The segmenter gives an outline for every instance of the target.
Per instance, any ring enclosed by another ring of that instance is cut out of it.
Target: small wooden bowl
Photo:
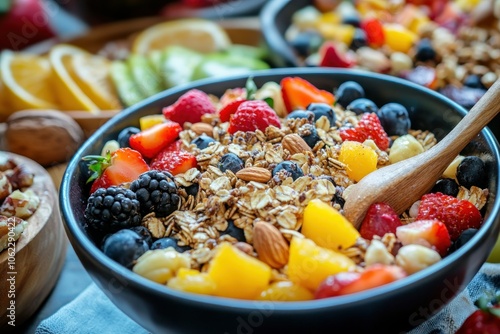
[[[7,153],[13,157],[18,165],[26,166],[27,170],[35,174],[34,183],[30,188],[40,197],[40,204],[36,211],[27,221],[28,223],[23,233],[15,244],[15,254],[12,258],[8,248],[0,252],[0,332],[4,333],[7,329],[13,331],[32,315],[40,306],[52,290],[59,276],[65,259],[67,244],[67,239],[62,222],[58,202],[58,196],[51,177],[46,170],[34,161],[21,156]],[[14,319],[16,328],[8,323]],[[15,283],[15,288],[11,287],[11,277]],[[8,309],[13,304],[12,311]],[[11,314],[16,317],[8,318]]]

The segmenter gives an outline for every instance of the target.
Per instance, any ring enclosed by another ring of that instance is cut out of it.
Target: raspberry
[[[387,134],[384,130],[381,124],[379,119],[375,113],[365,113],[359,121],[357,126],[354,128],[344,129],[340,131],[340,135],[343,141],[350,140],[359,142],[363,142],[368,139],[372,139],[380,150],[386,150],[389,146],[389,138]]]
[[[216,113],[216,109],[209,96],[205,93],[196,89],[191,89],[180,97],[175,103],[167,107],[163,108],[162,113],[166,118],[178,123],[182,126],[186,122],[195,123],[200,121],[203,114],[212,114]]]
[[[280,121],[274,110],[264,101],[260,100],[252,100],[241,103],[235,113],[231,117],[228,131],[231,135],[238,131],[254,131],[258,129],[264,131],[269,126],[273,125],[279,128],[281,127]]]
[[[451,240],[456,240],[465,229],[472,228],[480,228],[482,221],[482,216],[478,209],[470,202],[466,200],[461,200],[451,196],[440,193],[431,193],[422,196],[420,203],[416,220],[420,220],[435,219],[439,220],[445,224],[450,234]]]
[[[397,228],[402,225],[401,221],[398,215],[391,206],[385,203],[375,203],[370,206],[364,219],[361,225],[360,232],[361,236],[366,239],[371,240],[375,235],[382,237],[387,233],[395,233]]]

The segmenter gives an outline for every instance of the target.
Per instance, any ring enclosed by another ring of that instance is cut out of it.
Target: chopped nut
[[[268,182],[271,178],[272,177],[272,173],[268,170],[264,168],[260,167],[246,167],[237,172],[236,175],[239,178],[245,181],[253,181],[257,182],[264,183]]]
[[[9,195],[4,201],[0,207],[0,215],[3,215],[9,217],[15,216],[24,219],[28,218],[34,213],[38,206],[40,202],[39,197],[31,190],[29,189],[24,192],[19,191],[21,190],[16,190]]]
[[[253,244],[260,260],[275,268],[281,268],[288,262],[289,252],[289,248],[288,244],[278,229],[269,223],[262,222],[258,222],[254,224],[253,233]]]

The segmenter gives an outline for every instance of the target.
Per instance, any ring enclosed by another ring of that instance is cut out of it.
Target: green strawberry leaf
[[[111,153],[108,151],[105,156],[95,155],[91,155],[83,157],[82,160],[88,162],[88,169],[92,172],[91,176],[87,179],[86,183],[89,183],[95,180],[101,176],[105,169],[111,165]]]
[[[269,97],[265,98],[264,97],[264,101],[272,108],[274,108],[274,102],[273,98]]]

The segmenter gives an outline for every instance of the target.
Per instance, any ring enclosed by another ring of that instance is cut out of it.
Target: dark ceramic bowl
[[[143,278],[108,258],[91,241],[82,227],[87,191],[78,164],[82,157],[89,154],[98,154],[106,141],[115,138],[120,130],[128,126],[138,126],[139,117],[160,112],[161,108],[172,103],[187,90],[195,88],[220,96],[227,88],[244,87],[247,77],[240,76],[223,79],[206,80],[166,91],[125,110],[106,123],[85,142],[69,163],[63,178],[60,193],[60,202],[68,236],[81,261],[97,284],[118,308],[138,323],[154,333],[161,333],[170,331],[181,333],[264,333],[345,332],[356,333],[397,332],[411,328],[423,322],[465,288],[479,269],[489,254],[494,244],[500,228],[499,212],[500,208],[500,198],[497,194],[499,186],[499,151],[498,144],[489,130],[485,130],[464,150],[463,154],[487,157],[490,196],[484,212],[485,221],[478,233],[465,245],[433,266],[392,284],[355,294],[334,298],[303,302],[275,303],[238,300],[191,294],[175,291]],[[440,139],[460,121],[465,111],[455,103],[432,91],[396,78],[363,72],[315,68],[288,68],[255,72],[254,77],[257,87],[268,81],[279,81],[286,76],[300,76],[321,88],[331,90],[346,80],[354,80],[362,85],[370,98],[380,105],[390,102],[399,102],[411,109],[414,128],[431,130]]]

